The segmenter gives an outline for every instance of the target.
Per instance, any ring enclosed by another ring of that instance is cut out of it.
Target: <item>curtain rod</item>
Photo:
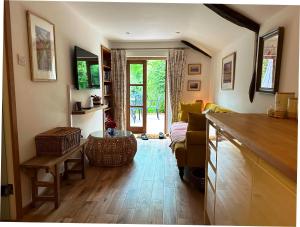
[[[189,48],[180,47],[176,47],[174,48],[111,48],[111,50],[117,50],[117,49],[121,50],[119,49],[124,50],[141,50],[156,49],[166,50],[171,49],[187,49]]]

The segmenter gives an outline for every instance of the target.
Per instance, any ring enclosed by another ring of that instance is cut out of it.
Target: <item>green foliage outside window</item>
[[[147,106],[152,105],[150,106],[152,107],[148,108],[148,113],[152,113],[156,112],[156,106],[158,100],[159,113],[163,113],[165,110],[165,90],[166,68],[166,61],[164,60],[148,60],[147,63]]]
[[[130,79],[130,83],[133,84],[142,84],[143,82],[143,64],[130,64],[130,74],[131,72]]]
[[[156,113],[156,106],[158,105],[159,112],[163,114],[165,107],[165,93],[166,61],[164,60],[148,60],[147,63],[147,107],[148,113]],[[143,64],[130,64],[130,71],[131,72],[130,79],[130,84],[141,84],[143,81],[142,76],[143,68]],[[131,90],[131,98],[132,96],[134,92],[139,92]],[[133,88],[136,89],[138,88]]]

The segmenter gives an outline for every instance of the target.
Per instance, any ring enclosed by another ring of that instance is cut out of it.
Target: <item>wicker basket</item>
[[[64,154],[80,144],[80,140],[81,130],[80,128],[66,127],[58,127],[42,133],[36,136],[35,139],[37,155],[53,155],[60,156]]]

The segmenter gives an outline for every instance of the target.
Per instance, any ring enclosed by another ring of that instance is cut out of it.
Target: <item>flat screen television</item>
[[[100,88],[100,82],[99,65],[98,56],[77,46],[75,46],[74,51],[74,79],[76,88],[79,90],[85,89]]]

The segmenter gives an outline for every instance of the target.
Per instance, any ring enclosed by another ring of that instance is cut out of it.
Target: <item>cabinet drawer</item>
[[[215,171],[210,162],[208,162],[207,167],[207,176],[212,185],[213,189],[215,190],[216,179],[216,175]]]
[[[211,186],[212,185],[208,182],[206,182],[207,187],[206,194],[206,209],[207,215],[209,219],[210,224],[213,225],[214,225],[215,221],[215,193]]]
[[[217,168],[217,155],[215,149],[213,148],[209,145],[208,149],[209,155],[208,153],[209,159],[209,160],[215,169]]]

